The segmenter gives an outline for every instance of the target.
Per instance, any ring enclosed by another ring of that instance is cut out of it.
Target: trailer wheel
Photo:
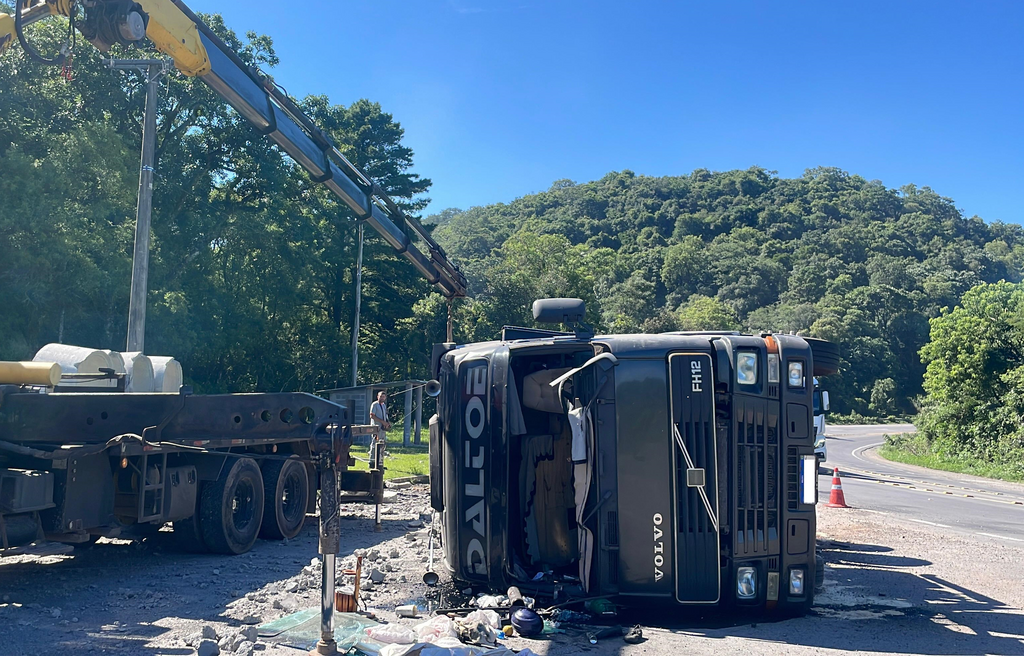
[[[826,376],[834,374],[839,371],[840,360],[839,345],[821,339],[805,337],[805,340],[811,348],[813,363],[813,376]]]
[[[209,550],[203,540],[200,524],[201,511],[197,500],[196,508],[192,516],[184,519],[172,522],[174,538],[177,543],[184,551],[192,553],[204,553]],[[200,488],[197,492],[197,498],[201,495],[203,487],[202,481],[198,481]]]
[[[211,552],[228,554],[241,554],[251,549],[258,535],[263,516],[264,493],[262,475],[254,459],[242,457],[227,461],[217,481],[204,486],[199,504],[200,510],[199,524],[203,541]]]
[[[305,465],[297,457],[283,460],[266,460],[262,469],[264,493],[264,503],[262,527],[259,532],[260,538],[277,540],[295,537],[301,530],[304,524],[309,494],[309,482]]]

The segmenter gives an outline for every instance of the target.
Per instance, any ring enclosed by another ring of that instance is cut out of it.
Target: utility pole
[[[142,139],[142,147],[132,274],[128,317],[127,352],[144,351],[144,346],[148,281],[149,251],[151,228],[153,181],[155,168],[156,126],[156,114],[160,80],[172,69],[172,62],[167,60],[137,59],[111,60],[105,60],[109,68],[120,70],[137,70],[146,75],[147,89]]]
[[[358,340],[360,324],[361,286],[364,231],[364,225],[361,221],[358,226],[358,250],[355,277],[355,310],[354,323],[352,333],[352,387],[357,387],[358,357]]]

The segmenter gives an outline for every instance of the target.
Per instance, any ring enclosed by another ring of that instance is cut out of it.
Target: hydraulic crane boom
[[[41,58],[24,39],[23,27],[52,15],[66,16],[85,37],[99,49],[106,51],[115,43],[132,44],[148,38],[159,51],[172,58],[176,66],[183,74],[200,78],[222,97],[260,132],[275,142],[317,182],[325,185],[362,220],[370,224],[396,251],[404,256],[449,299],[466,295],[467,279],[418,220],[405,214],[381,188],[343,155],[330,138],[269,78],[246,64],[180,0],[17,0],[15,15],[0,14],[0,55],[17,39],[36,58],[51,63],[62,63],[66,52],[51,61]],[[428,254],[421,252],[405,232],[408,227],[425,243]]]

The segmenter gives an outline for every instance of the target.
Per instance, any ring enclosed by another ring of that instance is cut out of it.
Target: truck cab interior
[[[508,433],[509,437],[509,567],[514,578],[527,581],[542,573],[578,575],[579,543],[576,497],[577,493],[576,467],[586,462],[586,451],[577,438],[575,448],[569,410],[586,404],[588,399],[577,396],[573,388],[573,375],[554,387],[551,382],[587,362],[594,355],[591,347],[575,344],[571,347],[541,347],[510,358],[513,385],[509,385]]]

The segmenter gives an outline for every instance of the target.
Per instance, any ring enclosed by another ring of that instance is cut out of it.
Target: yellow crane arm
[[[180,0],[16,0],[17,19],[0,13],[0,55],[17,39],[27,44],[21,28],[53,14],[73,18],[75,27],[95,46],[105,52],[116,43],[127,45],[139,43],[147,37],[159,51],[172,58],[177,68],[186,75],[198,77],[230,104],[244,118],[287,153],[314,181],[324,184],[360,219],[375,229],[396,252],[406,257],[423,276],[449,298],[467,295],[467,279],[417,219],[406,215],[379,185],[346,158],[330,139],[273,81],[241,60],[216,34]],[[411,241],[409,230],[416,234],[426,248],[425,254]],[[36,53],[34,58],[49,63],[61,63],[63,52],[59,59],[45,60]]]
[[[190,76],[201,76],[210,72],[210,61],[200,36],[198,26],[170,0],[137,0],[149,17],[146,35],[158,50],[172,58],[177,68],[183,73]]]
[[[80,21],[79,26],[84,35],[98,48],[106,52],[114,42],[132,42],[140,40],[131,33],[140,25],[144,26],[145,35],[159,51],[171,57],[179,71],[190,76],[200,76],[210,72],[210,63],[197,26],[172,0],[102,0],[93,7],[87,9],[84,21]],[[21,16],[23,27],[52,15],[71,17],[76,4],[71,0],[29,0],[22,2]],[[17,33],[15,17],[0,13],[0,55],[12,45]]]
[[[10,47],[13,42],[15,33],[15,22],[12,16],[5,14],[0,14],[0,56]]]

